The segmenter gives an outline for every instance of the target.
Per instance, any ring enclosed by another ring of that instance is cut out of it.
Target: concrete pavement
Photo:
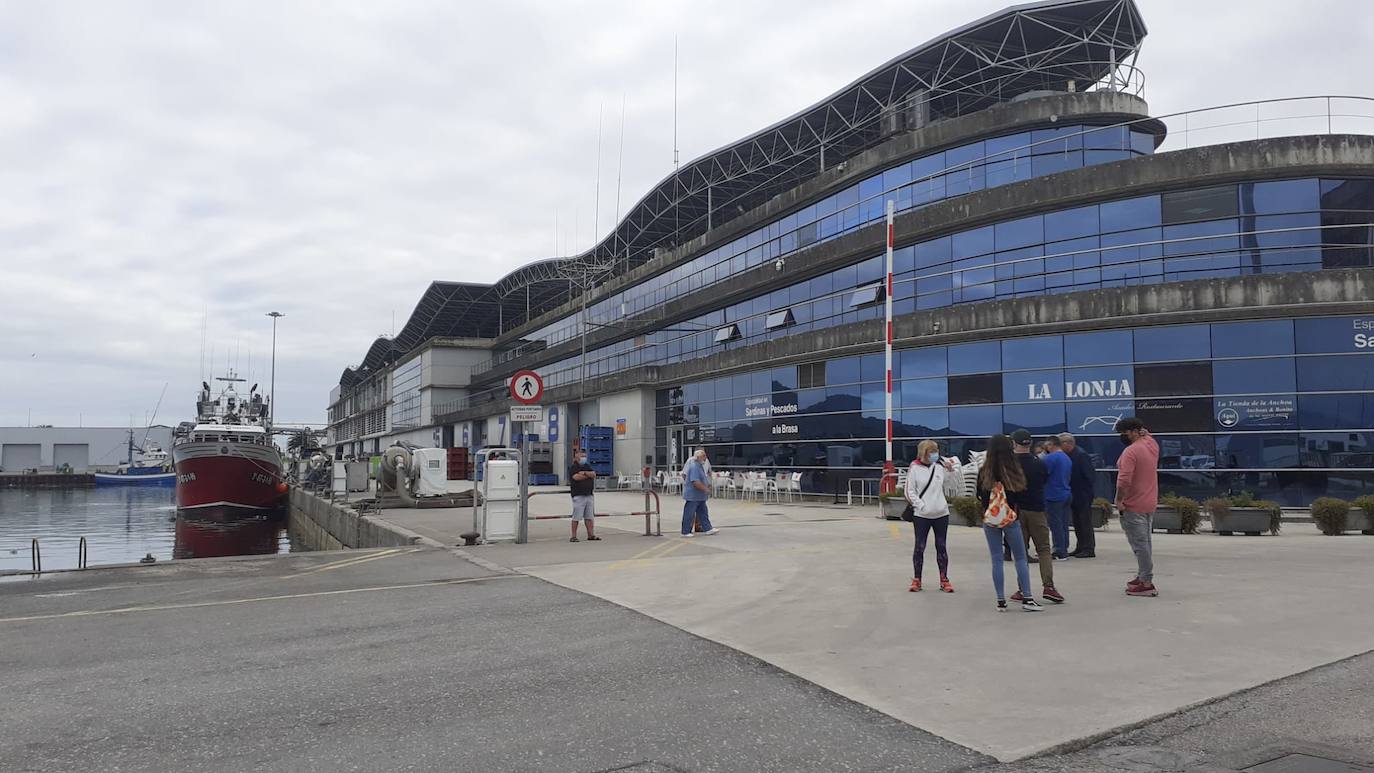
[[[147,568],[94,570],[0,583],[0,672],[5,704],[0,716],[0,770],[245,771],[940,771],[967,770],[989,759],[869,709],[745,655],[617,606],[525,576],[480,567],[441,549],[396,549],[170,563]]]
[[[1311,526],[1289,525],[1282,536],[1155,535],[1158,599],[1125,598],[1123,585],[1134,573],[1134,560],[1116,524],[1099,535],[1098,559],[1056,562],[1057,585],[1069,602],[1037,615],[994,612],[985,540],[976,528],[950,527],[954,595],[905,592],[910,576],[911,526],[871,518],[872,508],[713,501],[713,518],[723,533],[691,540],[636,537],[626,519],[603,519],[601,543],[567,544],[565,522],[535,524],[533,544],[478,547],[473,554],[600,597],[740,650],[932,733],[1006,761],[1064,747],[1374,648],[1374,616],[1352,613],[1367,606],[1368,539],[1323,537]],[[598,494],[599,511],[638,510],[636,494]],[[928,579],[934,576],[933,545],[927,557]],[[1026,721],[1047,714],[1055,721]]]

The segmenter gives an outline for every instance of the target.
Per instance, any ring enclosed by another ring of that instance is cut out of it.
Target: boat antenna
[[[145,428],[145,435],[139,449],[142,453],[147,444],[147,440],[151,430],[152,423],[155,419],[167,389],[168,382],[164,382],[164,386],[161,391],[160,395],[152,413],[152,418],[149,419]]]

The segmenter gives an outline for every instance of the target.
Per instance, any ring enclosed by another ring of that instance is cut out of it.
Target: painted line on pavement
[[[685,544],[685,542],[677,542],[666,540],[629,558],[620,560],[611,564],[607,568],[612,570],[617,569],[636,561],[650,560],[677,549]]]
[[[0,624],[133,613],[174,610],[246,604],[252,603],[373,592],[454,585],[505,579],[522,578],[526,575],[505,574],[486,577],[453,579],[404,584],[355,588],[239,599],[173,604],[126,607],[107,610],[88,610],[22,617],[0,618]]]
[[[888,524],[892,539],[896,540],[900,538],[899,530],[897,524],[889,522]]]
[[[362,556],[354,556],[329,563],[290,575],[284,576],[280,579],[290,579],[319,573],[341,568],[345,568],[370,561],[402,555],[403,551],[397,547],[377,553],[373,553]],[[413,549],[404,551],[404,553],[417,552]]]

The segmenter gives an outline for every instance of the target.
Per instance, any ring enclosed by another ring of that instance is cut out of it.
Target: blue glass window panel
[[[1132,152],[1125,150],[1087,150],[1083,152],[1084,157],[1083,166],[1089,166],[1123,160],[1133,157]]]
[[[1083,144],[1085,148],[1121,150],[1131,148],[1127,127],[1118,126],[1116,127],[1106,127],[1089,131],[1083,135]]]
[[[944,376],[947,372],[946,348],[944,346],[904,350],[895,353],[898,359],[901,378],[908,379],[932,376]]]
[[[860,360],[857,356],[830,360],[826,364],[826,385],[838,385],[856,383],[861,382]]]
[[[1152,227],[1161,225],[1160,200],[1157,195],[1123,200],[1099,205],[1100,226],[1103,233]]]
[[[1306,434],[1301,435],[1302,447],[1302,465],[1307,467],[1328,468],[1368,468],[1374,455],[1374,432],[1352,432],[1335,434]]]
[[[886,373],[885,356],[881,354],[870,354],[860,357],[860,373],[862,382],[884,382]]]
[[[938,378],[910,379],[899,382],[897,388],[900,393],[900,403],[903,408],[912,408],[936,406],[944,406],[948,405],[947,381],[944,377]]]
[[[954,279],[957,290],[955,295],[960,302],[970,302],[995,298],[994,276],[991,268],[975,270],[960,272],[955,275]]]
[[[1297,389],[1297,380],[1294,374],[1293,357],[1273,357],[1262,360],[1218,360],[1212,363],[1212,394],[1260,394],[1278,391],[1292,391]]]
[[[1063,344],[1061,335],[1009,339],[1002,341],[1002,364],[1008,370],[1014,369],[1056,367],[1063,365]]]
[[[1190,470],[1213,469],[1215,465],[1215,442],[1211,436],[1199,435],[1157,435],[1156,439],[1160,447],[1160,469],[1169,470]]]
[[[1302,358],[1297,380],[1299,391],[1309,392],[1338,391],[1365,391],[1374,390],[1374,355],[1349,355],[1345,356],[1322,356]]]
[[[948,409],[950,435],[981,437],[989,437],[1002,431],[1002,405],[992,406],[961,406]]]
[[[859,201],[862,202],[883,192],[884,188],[882,175],[875,175],[864,180],[859,183]]]
[[[1066,365],[1085,365],[1133,362],[1133,335],[1131,330],[1116,330],[1089,333],[1069,334],[1063,336]]]
[[[1157,227],[1105,234],[1100,237],[1101,248],[1101,265],[1128,264],[1160,257],[1163,253],[1160,243],[1162,229]]]
[[[921,438],[942,436],[949,434],[950,426],[948,411],[943,408],[931,409],[903,410],[901,414],[901,422],[910,436]]]
[[[1032,159],[1032,173],[1035,177],[1039,177],[1079,168],[1083,166],[1083,153],[1079,151],[1067,151],[1069,152],[1035,155]]]
[[[902,275],[911,272],[915,268],[914,258],[915,248],[911,245],[894,250],[893,259],[893,270],[895,275]]]
[[[1135,361],[1140,362],[1148,362],[1209,359],[1211,354],[1209,325],[1192,325],[1151,328],[1139,328],[1134,331],[1134,343]]]
[[[951,197],[968,193],[983,189],[985,185],[984,166],[976,162],[984,156],[983,143],[979,142],[964,147],[947,150],[944,155],[948,171],[944,176],[947,195]]]
[[[991,138],[984,141],[985,154],[991,158],[1010,158],[1012,155],[1011,151],[1021,151],[1022,156],[1029,152],[1027,147],[1032,141],[1030,133],[1024,132],[995,138]]]
[[[1134,368],[1130,365],[1113,365],[1082,368],[1069,368],[1063,372],[1065,400],[1073,400],[1128,399],[1136,392],[1134,378]]]
[[[1206,188],[1195,188],[1171,191],[1161,194],[1161,204],[1162,224],[1175,224],[1196,221],[1204,221],[1235,217],[1238,213],[1238,197],[1235,185],[1226,185]]]
[[[1374,427],[1374,394],[1346,394],[1342,395],[1298,395],[1298,416],[1301,428],[1305,430],[1347,430]]]
[[[1294,394],[1280,395],[1259,395],[1232,397],[1218,397],[1214,399],[1213,410],[1217,431],[1262,431],[1295,430],[1299,428],[1299,417],[1297,399]]]
[[[864,384],[861,388],[861,407],[865,418],[885,418],[886,391],[883,384]]]
[[[1358,352],[1374,349],[1374,316],[1359,317],[1343,317],[1294,320],[1297,353],[1325,353]]]
[[[1296,180],[1272,181],[1240,184],[1239,188],[1240,210],[1242,214],[1279,214],[1311,211],[1321,209],[1319,182],[1315,179],[1300,179]]]
[[[1001,350],[997,341],[952,345],[947,348],[948,367],[950,375],[993,373],[1001,371]]]
[[[795,366],[789,366],[787,367],[775,368],[771,371],[772,389],[775,392],[779,391],[794,390],[797,388],[797,370]]]
[[[1249,260],[1256,273],[1291,270],[1316,270],[1322,268],[1322,259],[1320,247],[1322,240],[1322,219],[1320,213],[1305,213],[1271,216],[1262,216],[1244,219],[1243,229],[1253,233],[1243,238],[1243,246],[1258,248]]]
[[[882,172],[882,189],[885,191],[892,191],[911,182],[912,176],[912,165],[909,163],[905,163]]]
[[[947,236],[914,245],[915,268],[919,271],[925,269],[943,266],[949,263],[952,258],[952,238]]]
[[[1212,325],[1212,352],[1214,357],[1248,357],[1268,355],[1286,355],[1294,353],[1293,326],[1292,320],[1267,320],[1262,321],[1216,324]]]
[[[947,307],[953,305],[954,301],[952,291],[937,291],[926,293],[918,286],[917,309],[921,310]]]
[[[989,163],[984,166],[986,186],[990,188],[1030,179],[1035,176],[1031,159],[1024,155],[1017,157],[1007,155]]]
[[[1054,434],[1066,431],[1065,412],[1064,404],[1059,403],[1050,403],[1046,404],[1031,404],[1007,405],[1003,407],[1003,433],[1011,433],[1018,429],[1025,429],[1035,436]]]
[[[1058,401],[1064,399],[1064,378],[1062,369],[1047,370],[1003,372],[1003,401],[1010,402]]]
[[[827,386],[826,391],[826,400],[824,404],[824,412],[858,411],[861,407],[861,387],[857,383],[843,386]]]
[[[1154,135],[1148,133],[1143,131],[1137,131],[1133,130],[1130,137],[1131,143],[1131,149],[1135,152],[1144,155],[1150,155],[1154,153],[1155,147]]]
[[[1044,129],[1038,129],[1032,132],[1031,139],[1034,144],[1033,153],[1040,154],[1069,151],[1081,149],[1084,145],[1083,126],[1074,125]]]
[[[1165,269],[1174,278],[1186,278],[1199,275],[1215,275],[1219,269],[1235,269],[1239,267],[1239,223],[1235,220],[1218,220],[1169,226],[1163,229]]]
[[[1134,401],[1129,399],[1118,400],[1069,402],[1065,404],[1067,424],[1067,431],[1077,434],[1091,434],[1112,435],[1115,441],[1114,425],[1121,419],[1134,416]]]
[[[1043,216],[1044,238],[1049,241],[1056,241],[1088,236],[1096,237],[1099,231],[1098,209],[1096,205],[1049,213]]]
[[[1298,438],[1296,434],[1237,433],[1216,435],[1216,455],[1218,469],[1277,469],[1297,467],[1299,463]]]
[[[836,202],[836,208],[841,209],[849,207],[858,203],[860,198],[858,185],[853,185],[848,188],[835,194]]]
[[[994,225],[994,247],[999,251],[1040,244],[1044,241],[1044,230],[1042,217],[1038,215],[1000,223]]]
[[[957,260],[991,253],[995,251],[994,230],[991,226],[955,233],[952,238],[951,251],[952,258]]]

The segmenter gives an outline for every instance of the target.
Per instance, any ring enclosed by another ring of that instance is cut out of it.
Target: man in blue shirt
[[[1066,560],[1068,556],[1069,529],[1072,521],[1072,495],[1070,479],[1073,463],[1061,448],[1059,439],[1055,436],[1051,436],[1044,441],[1046,454],[1043,460],[1049,474],[1045,489],[1046,507],[1053,545],[1054,560]]]
[[[710,495],[710,481],[704,464],[706,456],[704,449],[698,449],[693,458],[688,464],[683,491],[684,505],[682,524],[682,537],[694,537],[694,524],[698,523],[705,534],[715,534],[719,531],[710,524],[707,501]]]

